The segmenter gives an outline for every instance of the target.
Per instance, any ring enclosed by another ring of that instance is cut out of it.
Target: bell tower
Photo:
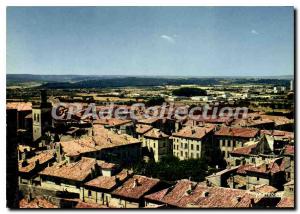
[[[33,128],[33,140],[34,142],[41,138],[45,133],[48,127],[49,128],[50,127],[52,122],[51,115],[51,110],[52,106],[51,103],[47,102],[47,94],[46,90],[41,90],[40,93],[40,102],[38,103],[33,104],[32,108]]]

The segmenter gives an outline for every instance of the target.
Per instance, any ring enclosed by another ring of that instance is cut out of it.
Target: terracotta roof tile
[[[282,198],[276,206],[276,207],[281,208],[294,208],[295,204],[294,206],[294,197],[285,197],[283,198]]]
[[[159,139],[163,138],[167,138],[170,136],[164,133],[160,130],[155,128],[154,128],[144,134],[144,137]]]
[[[252,138],[256,136],[258,134],[259,130],[254,128],[245,128],[227,127],[221,127],[221,129],[214,134],[217,136],[224,136],[237,137]]]
[[[133,177],[128,180],[122,185],[118,188],[112,192],[112,194],[121,196],[129,198],[138,199],[148,192],[149,191],[161,181],[158,179],[151,178],[144,176],[138,175],[134,175]]]
[[[202,127],[194,126],[195,127],[187,126],[185,127],[178,131],[179,132],[173,133],[174,138],[175,137],[190,138],[197,139],[201,139],[209,133],[210,133],[214,130],[216,126],[212,124],[206,124]]]
[[[80,161],[72,163],[64,163],[66,162],[54,164],[53,166],[45,168],[44,170],[38,174],[54,177],[62,178],[77,181],[83,181],[89,175],[90,175],[95,168],[97,164],[97,162],[95,159],[91,158],[82,157]]]
[[[132,137],[132,136],[125,134],[117,134],[104,128],[103,126],[99,125],[94,125],[94,136],[87,137],[70,141],[64,141],[60,142],[61,145],[64,152],[69,156],[77,156],[82,153],[84,153],[102,150],[102,149],[115,147],[120,146],[134,144],[139,143],[141,142],[137,139]]]
[[[9,102],[6,104],[6,108],[9,109],[17,109],[17,111],[28,111],[32,110],[32,103],[30,102]]]
[[[99,176],[96,178],[92,180],[85,183],[85,186],[95,187],[97,188],[110,190],[119,184],[121,184],[117,182],[122,182],[126,180],[130,175],[127,171],[128,170],[123,170],[114,176]]]
[[[152,129],[153,127],[151,125],[141,124],[136,124],[136,132],[139,134],[143,134]]]
[[[25,163],[21,159],[19,162],[19,172],[29,172],[36,168],[37,161],[39,164],[43,164],[49,161],[54,158],[54,151],[52,150],[47,150],[36,154],[36,155],[26,160],[25,159]]]
[[[19,201],[19,207],[22,208],[58,208],[58,207],[47,200],[41,197],[37,197],[39,198],[36,198],[30,201],[28,201],[25,199],[24,198]]]

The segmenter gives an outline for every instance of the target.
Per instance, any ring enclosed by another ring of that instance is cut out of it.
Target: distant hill
[[[16,83],[36,82],[41,83],[41,88],[98,88],[117,87],[140,86],[151,86],[174,85],[185,85],[192,84],[203,85],[207,85],[226,84],[242,84],[246,83],[253,84],[265,84],[288,85],[290,80],[293,79],[293,76],[288,76],[268,77],[269,78],[263,77],[182,77],[152,76],[140,76],[134,77],[130,76],[110,75],[103,76],[91,75],[42,75],[20,74],[7,74],[7,84],[10,85]]]

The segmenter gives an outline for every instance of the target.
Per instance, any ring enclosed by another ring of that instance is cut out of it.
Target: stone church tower
[[[47,95],[46,90],[41,90],[40,101],[39,103],[33,104],[32,108],[33,128],[33,140],[34,142],[40,139],[45,133],[48,128],[51,127],[52,121],[51,114],[51,110],[52,106],[50,102],[49,104],[47,101]]]

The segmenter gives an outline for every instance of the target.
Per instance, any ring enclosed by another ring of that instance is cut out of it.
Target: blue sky
[[[245,76],[292,75],[294,68],[293,54],[294,50],[293,13],[293,7],[7,7],[7,73],[52,74],[121,75],[149,75],[204,76]]]

